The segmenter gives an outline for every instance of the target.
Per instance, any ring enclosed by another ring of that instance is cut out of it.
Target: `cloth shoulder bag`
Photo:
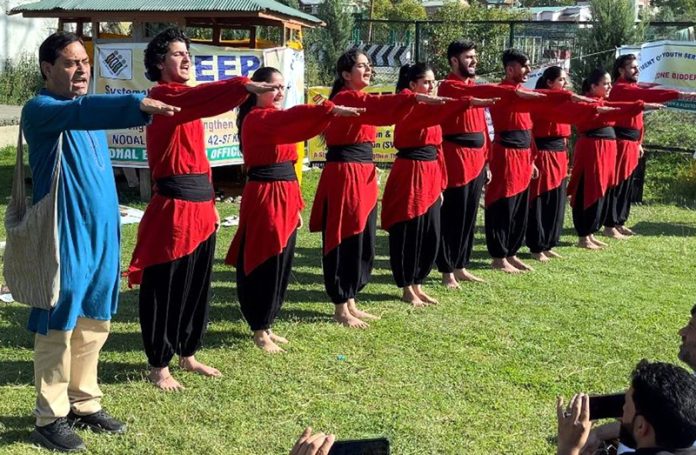
[[[60,260],[58,238],[58,186],[61,176],[61,163],[63,140],[63,132],[58,138],[56,156],[49,193],[34,205],[26,199],[22,123],[20,123],[16,162],[13,178],[11,198],[5,214],[6,244],[4,255],[4,275],[7,285],[16,301],[41,309],[51,309],[57,304],[60,288]]]

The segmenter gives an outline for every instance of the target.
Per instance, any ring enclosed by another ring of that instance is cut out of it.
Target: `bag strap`
[[[15,169],[14,172],[11,196],[22,215],[26,212],[26,190],[25,186],[24,151],[23,118],[20,119],[18,137]],[[56,158],[54,165],[50,191],[55,193],[60,179],[63,141],[64,132],[60,132],[57,143]]]

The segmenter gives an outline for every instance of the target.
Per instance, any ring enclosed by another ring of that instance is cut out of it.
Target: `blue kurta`
[[[60,184],[58,188],[58,230],[61,267],[60,272],[60,292],[58,302],[52,310],[32,309],[28,326],[31,331],[46,334],[48,330],[73,330],[79,317],[108,321],[116,311],[118,303],[120,264],[120,224],[117,193],[104,129],[117,129],[143,125],[149,121],[149,116],[138,109],[143,95],[90,95],[67,100],[43,89],[39,94],[25,105],[22,112],[22,124],[29,151],[29,158],[33,179],[33,201],[38,201],[49,192],[56,154],[56,145],[60,133],[64,131]]]

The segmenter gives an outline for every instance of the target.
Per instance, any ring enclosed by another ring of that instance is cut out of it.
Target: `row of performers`
[[[643,110],[660,107],[653,104],[681,96],[679,92],[638,88],[635,59],[621,62],[620,77],[611,93],[611,78],[604,70],[591,73],[583,87],[584,97],[563,89],[566,76],[557,68],[546,73],[540,91],[528,91],[521,87],[530,70],[528,57],[513,49],[502,54],[506,77],[500,84],[475,85],[476,47],[472,42],[453,42],[447,52],[452,71],[433,96],[435,77],[429,67],[419,64],[402,68],[396,95],[372,95],[364,92],[372,77],[368,56],[356,49],[345,53],[337,61],[336,78],[329,100],[317,105],[301,105],[282,110],[284,79],[278,70],[266,66],[256,71],[250,80],[242,77],[190,87],[184,84],[188,78],[188,37],[171,28],[152,40],[145,54],[148,76],[157,83],[149,96],[182,109],[172,117],[156,117],[147,130],[148,159],[156,189],[141,222],[129,272],[129,284],[140,284],[140,319],[146,354],[151,367],[150,380],[167,391],[181,387],[167,369],[174,354],[190,358],[199,349],[208,318],[208,297],[215,244],[217,216],[200,119],[239,107],[238,121],[241,147],[249,178],[243,193],[238,229],[224,261],[236,268],[238,299],[256,345],[268,352],[280,352],[287,340],[270,330],[285,298],[304,203],[293,165],[297,158],[296,143],[323,133],[328,151],[309,220],[310,231],[322,233],[324,283],[338,322],[350,327],[367,327],[366,320],[376,317],[357,308],[355,297],[370,280],[375,253],[378,187],[372,152],[377,126],[395,124],[394,139],[398,153],[384,190],[381,225],[388,231],[391,269],[404,299],[418,306],[436,302],[421,289],[424,280],[436,262],[447,286],[457,286],[457,280],[477,279],[466,270],[471,253],[478,202],[485,182],[485,240],[495,268],[512,273],[531,269],[515,256],[525,239],[539,259],[547,258],[558,240],[563,219],[564,181],[567,170],[566,146],[572,122],[579,132],[570,190],[573,217],[582,247],[599,248],[594,235],[608,212],[606,224],[621,230],[628,214],[630,180],[639,155]],[[496,134],[493,143],[489,143],[484,108],[489,106]],[[217,369],[197,363],[198,371],[215,377]],[[607,100],[610,93],[623,97],[619,103]],[[159,57],[156,48],[168,49]]]

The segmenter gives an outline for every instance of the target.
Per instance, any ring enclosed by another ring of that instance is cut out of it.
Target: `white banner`
[[[639,78],[640,83],[683,91],[696,92],[696,43],[688,41],[666,41],[661,41],[646,43],[639,46],[623,46],[617,50],[617,56],[633,53],[638,57],[640,71]],[[696,111],[696,99],[692,100],[678,100],[667,103],[668,106],[677,109],[692,111]]]
[[[289,88],[286,93],[285,109],[304,102],[304,52],[288,48],[252,49],[229,48],[192,43],[190,49],[194,76],[187,83],[193,86],[203,83],[221,80],[236,76],[251,76],[255,70],[264,65],[278,68],[283,74]],[[146,79],[143,58],[146,43],[103,43],[95,46],[95,92],[109,94],[147,93],[154,84]],[[236,125],[236,109],[212,118],[203,118],[207,155],[212,167],[242,163]],[[147,168],[145,132],[144,126],[122,130],[108,131],[107,138],[113,166]]]

